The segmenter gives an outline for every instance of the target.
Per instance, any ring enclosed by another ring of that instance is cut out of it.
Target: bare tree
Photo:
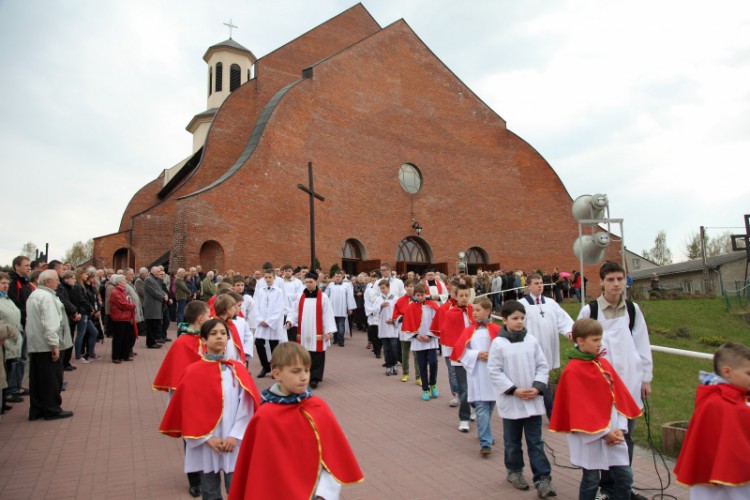
[[[672,255],[671,251],[667,245],[666,238],[666,232],[662,230],[657,233],[657,235],[655,239],[654,246],[651,250],[644,250],[643,256],[659,265],[672,264]]]
[[[722,233],[707,241],[706,248],[707,256],[710,257],[729,253],[732,251],[731,238],[731,233],[728,231]]]
[[[37,246],[32,242],[30,241],[26,243],[21,247],[21,254],[32,259],[36,258]]]
[[[70,263],[75,267],[76,267],[91,259],[93,255],[93,239],[90,239],[84,243],[80,241],[74,243],[70,249],[65,254],[65,261]]]

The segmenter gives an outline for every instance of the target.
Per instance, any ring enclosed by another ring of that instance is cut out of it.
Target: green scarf
[[[585,361],[592,361],[599,355],[594,355],[587,353],[582,352],[576,347],[571,347],[565,350],[565,354],[571,359],[577,359]]]

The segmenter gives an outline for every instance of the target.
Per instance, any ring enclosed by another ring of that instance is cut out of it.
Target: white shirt
[[[488,361],[479,361],[478,356],[480,352],[489,352],[491,343],[488,329],[484,326],[478,326],[475,330],[461,357],[461,363],[467,371],[468,399],[469,402],[483,401],[496,401],[495,392],[488,371]]]
[[[342,282],[341,284],[331,283],[327,286],[324,293],[326,294],[331,301],[335,317],[348,317],[348,311],[356,309],[356,303],[354,299],[353,290],[350,283],[346,284]]]
[[[620,429],[627,432],[627,418],[617,413],[615,406],[613,404],[609,427],[602,432],[591,434],[580,432],[574,432],[567,434],[567,438],[570,450],[570,459],[571,463],[589,470],[606,470],[613,466],[629,466],[628,448],[625,442],[612,446],[608,445],[603,438],[613,429]]]
[[[545,408],[541,394],[531,400],[524,400],[512,395],[505,395],[506,391],[513,387],[528,389],[532,388],[534,382],[541,382],[547,384],[549,371],[544,354],[536,338],[527,334],[521,342],[512,343],[506,338],[498,336],[493,341],[490,348],[488,362],[488,372],[493,385],[496,397],[498,411],[502,418],[513,419],[520,419],[545,414]]]
[[[529,304],[525,297],[521,301],[526,310],[526,326],[528,333],[534,336],[539,342],[545,355],[549,367],[554,368],[560,368],[560,334],[566,334],[572,331],[573,321],[566,311],[559,306],[556,301],[543,296],[537,297],[529,294],[533,304]],[[536,304],[537,298],[540,303]]]
[[[255,338],[285,342],[289,340],[284,329],[283,318],[286,299],[282,290],[274,286],[268,287],[264,282],[263,286],[256,287],[254,299],[255,322],[256,326]],[[260,326],[264,322],[269,326]]]
[[[290,310],[293,306],[292,303],[295,299],[299,297],[305,287],[303,283],[298,279],[296,277],[292,277],[289,281],[285,280],[282,280],[282,284],[285,295],[287,300],[285,314],[288,315]]]
[[[417,338],[416,335],[412,336],[411,345],[411,351],[418,351],[439,348],[439,341],[429,329],[436,312],[434,308],[428,306],[422,305],[422,320],[419,328],[416,334],[430,337],[427,341],[422,341]]]
[[[254,412],[252,399],[234,378],[231,368],[222,369],[223,410],[221,418],[215,429],[207,436],[196,439],[186,438],[185,463],[184,472],[218,472],[222,470],[226,472],[233,472],[246,428]],[[226,452],[218,454],[205,443],[214,436],[224,439],[231,436],[238,440],[233,452]]]

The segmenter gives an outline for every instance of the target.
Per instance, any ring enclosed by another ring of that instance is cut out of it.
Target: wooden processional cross
[[[316,256],[315,241],[315,216],[314,207],[315,197],[321,201],[325,201],[325,198],[314,191],[313,178],[313,167],[312,162],[308,162],[308,169],[309,187],[302,184],[298,184],[298,188],[309,194],[310,226],[311,268],[310,266],[311,271],[315,270],[315,260]]]

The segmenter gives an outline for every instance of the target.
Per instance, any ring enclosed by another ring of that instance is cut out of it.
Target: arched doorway
[[[479,247],[472,247],[467,250],[466,255],[467,263],[468,267],[467,272],[471,275],[475,275],[479,269],[485,270],[489,262],[488,254],[485,250]]]
[[[423,275],[432,262],[432,254],[429,245],[421,238],[410,236],[400,241],[396,253],[396,267],[397,273],[402,274],[409,271],[413,271],[419,275]]]
[[[215,269],[220,271],[224,270],[224,265],[225,254],[222,246],[216,240],[207,240],[201,247],[199,260],[204,272]]]
[[[343,245],[341,253],[341,268],[346,274],[353,275],[359,272],[361,264],[365,257],[364,247],[363,247],[362,243],[355,239],[347,239]]]
[[[124,269],[128,267],[133,267],[134,256],[131,252],[129,259],[129,252],[127,248],[120,248],[113,254],[112,263],[112,267],[116,270],[120,269]]]

